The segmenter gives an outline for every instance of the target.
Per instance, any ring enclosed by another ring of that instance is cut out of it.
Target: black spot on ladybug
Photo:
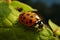
[[[26,23],[27,24],[28,24],[27,20]]]
[[[29,23],[32,23],[32,20],[30,20]]]
[[[25,22],[23,20],[20,21]]]
[[[28,17],[30,14],[27,14]]]
[[[29,16],[32,18],[33,18],[33,16]]]
[[[22,19],[25,20],[27,18],[25,17]]]
[[[23,9],[24,8],[16,8],[16,11],[17,9],[20,13]]]

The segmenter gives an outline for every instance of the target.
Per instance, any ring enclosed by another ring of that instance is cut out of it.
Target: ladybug
[[[29,11],[29,12],[27,11],[20,14],[19,16],[19,22],[20,22],[25,25],[29,27],[31,27],[32,26],[35,25],[34,28],[41,28],[43,26],[43,22],[41,21],[42,19],[36,14],[37,13],[32,11],[32,12]],[[36,26],[36,25],[38,25]],[[37,26],[39,26],[37,27]]]

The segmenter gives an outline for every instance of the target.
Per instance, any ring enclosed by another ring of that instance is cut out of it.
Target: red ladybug
[[[39,25],[43,24],[41,21],[42,19],[34,12],[24,12],[20,14],[19,17],[19,21],[23,24],[29,27],[34,25],[39,24]],[[41,26],[39,26],[39,27],[40,27]]]

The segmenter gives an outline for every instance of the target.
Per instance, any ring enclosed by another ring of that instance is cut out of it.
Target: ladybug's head
[[[43,26],[43,22],[40,20],[36,21],[34,28],[35,27],[37,29],[41,29]]]

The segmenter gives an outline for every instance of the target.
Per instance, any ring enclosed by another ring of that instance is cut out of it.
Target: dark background
[[[49,24],[48,23],[48,19],[50,19],[56,24],[60,26],[60,0],[17,0],[20,1],[29,5],[35,9],[39,10],[39,14],[42,15],[42,16],[45,21],[45,23]]]

